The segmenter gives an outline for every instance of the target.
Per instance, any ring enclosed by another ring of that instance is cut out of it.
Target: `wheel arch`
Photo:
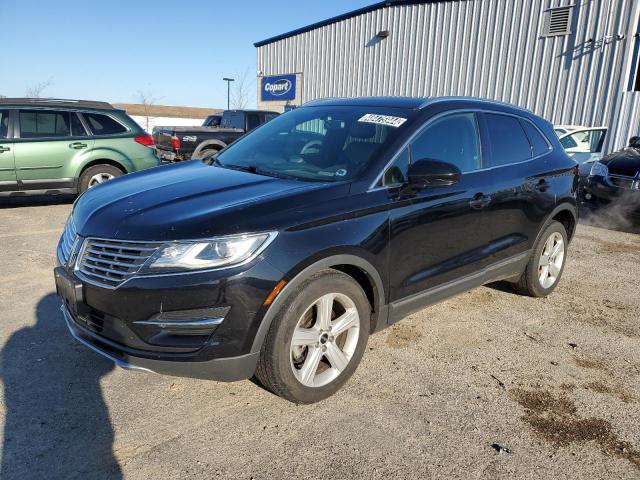
[[[191,156],[193,158],[200,154],[204,150],[208,147],[217,147],[221,150],[227,146],[224,142],[215,139],[206,140],[199,144],[198,145]]]
[[[337,270],[353,278],[363,289],[371,305],[370,333],[382,329],[386,323],[388,310],[386,306],[384,286],[382,278],[377,270],[370,262],[363,258],[352,254],[336,254],[314,262],[298,271],[293,276],[277,296],[264,315],[256,333],[251,349],[252,353],[259,352],[262,346],[265,337],[277,313],[287,298],[287,294],[316,272],[327,269]]]
[[[575,208],[568,208],[571,206],[567,203],[566,206],[562,206],[557,209],[552,214],[550,221],[554,220],[559,222],[563,224],[567,233],[568,240],[571,241],[575,233],[577,225],[577,214]],[[550,222],[548,220],[547,224]]]
[[[128,170],[122,163],[112,159],[104,158],[94,159],[88,162],[82,166],[77,176],[78,180],[86,170],[94,166],[104,164],[113,166],[121,170],[123,174],[128,173]]]

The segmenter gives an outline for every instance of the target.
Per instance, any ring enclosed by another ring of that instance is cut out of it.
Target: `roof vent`
[[[549,36],[568,35],[572,32],[570,30],[571,22],[572,6],[567,6],[563,7],[559,7],[548,9],[546,13],[544,36]]]

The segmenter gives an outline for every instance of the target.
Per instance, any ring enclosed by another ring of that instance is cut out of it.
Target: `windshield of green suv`
[[[300,108],[277,117],[230,146],[218,155],[216,161],[220,166],[248,170],[260,174],[315,181],[340,181],[353,179],[369,165],[380,151],[396,139],[409,119],[415,114],[413,110],[394,108],[340,106],[318,106]]]

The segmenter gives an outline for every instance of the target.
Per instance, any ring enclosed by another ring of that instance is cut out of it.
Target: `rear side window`
[[[87,133],[77,114],[73,112],[70,113],[71,135],[74,136],[86,136]]]
[[[425,159],[447,162],[455,165],[463,172],[473,171],[480,168],[480,151],[476,118],[474,113],[465,113],[461,114],[453,114],[436,120],[427,127],[412,144],[412,162]]]
[[[19,112],[20,138],[43,138],[66,137],[70,136],[69,112],[55,111],[23,110]]]
[[[221,125],[223,128],[227,128],[244,129],[244,114],[237,112],[230,112],[224,114],[222,118]]]
[[[498,166],[521,162],[531,158],[531,146],[527,137],[518,119],[512,116],[497,114],[485,114],[491,153],[490,166]]]
[[[247,131],[253,130],[254,129],[260,125],[260,118],[258,114],[248,114],[247,117]]]
[[[529,140],[531,144],[533,156],[538,156],[543,154],[549,151],[549,145],[547,141],[536,127],[528,121],[524,120],[521,120],[521,125],[522,125]]]
[[[128,130],[121,124],[107,115],[91,113],[83,113],[83,115],[89,125],[91,130],[94,135],[112,135],[126,132]]]
[[[0,139],[3,139],[8,137],[9,115],[9,110],[0,110]]]

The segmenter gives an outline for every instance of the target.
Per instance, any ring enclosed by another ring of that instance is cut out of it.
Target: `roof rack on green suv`
[[[0,196],[43,194],[77,194],[119,176],[159,165],[153,140],[124,110],[117,109],[107,102],[63,99],[19,98],[1,98],[0,103]]]

